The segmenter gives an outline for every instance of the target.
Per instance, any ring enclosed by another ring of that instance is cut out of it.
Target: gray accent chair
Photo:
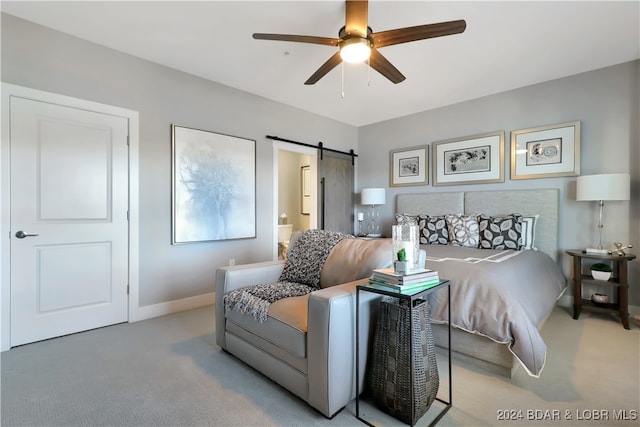
[[[390,239],[344,239],[334,246],[323,265],[320,277],[320,289],[307,295],[282,299],[270,305],[266,322],[260,323],[251,316],[235,310],[226,311],[223,300],[225,293],[248,286],[277,282],[284,268],[284,260],[218,268],[216,275],[216,342],[221,348],[259,371],[296,395],[327,417],[332,417],[355,398],[355,345],[356,285],[367,281],[373,269],[389,267],[392,263]],[[365,292],[360,294],[360,367],[366,367],[371,318],[376,314],[379,296]],[[362,390],[365,369],[361,368],[359,382]]]

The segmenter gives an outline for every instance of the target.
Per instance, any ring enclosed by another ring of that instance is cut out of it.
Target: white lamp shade
[[[593,175],[581,176],[577,178],[576,200],[583,201],[630,200],[630,174],[600,174]]]
[[[384,188],[363,188],[361,194],[361,205],[384,205],[386,201],[385,190]]]

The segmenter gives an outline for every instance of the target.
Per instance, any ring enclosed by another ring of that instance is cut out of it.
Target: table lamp
[[[385,188],[363,188],[361,194],[361,205],[371,205],[371,221],[369,225],[369,230],[368,237],[381,237],[380,228],[379,224],[377,223],[378,213],[376,207],[378,205],[384,205],[386,201],[385,196]]]
[[[609,252],[602,245],[603,213],[604,201],[622,201],[630,199],[630,174],[599,174],[593,175],[581,176],[577,178],[576,197],[576,201],[599,201],[599,221],[598,225],[599,233],[599,243],[597,248],[586,248],[587,253],[601,253],[605,254]]]

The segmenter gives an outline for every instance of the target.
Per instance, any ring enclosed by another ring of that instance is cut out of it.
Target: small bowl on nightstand
[[[592,277],[597,280],[608,281],[611,277],[612,273],[610,272],[603,271],[591,270]]]
[[[594,304],[601,305],[608,304],[609,302],[609,297],[608,295],[595,293],[591,297],[591,299]]]

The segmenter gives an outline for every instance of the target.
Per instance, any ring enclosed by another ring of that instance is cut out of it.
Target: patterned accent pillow
[[[420,237],[420,244],[439,245],[445,245],[449,244],[449,232],[446,220],[444,216],[435,216],[419,215]]]
[[[449,244],[449,232],[446,221],[444,216],[431,216],[423,214],[414,215],[416,214],[396,213],[395,217],[397,225],[408,224],[417,224],[419,228],[420,244],[438,244],[445,245]]]
[[[518,214],[513,214],[497,217],[493,217],[482,214],[479,214],[478,219],[480,234],[480,248],[487,249],[505,249],[522,250],[522,215]]]
[[[399,225],[408,224],[406,225],[417,224],[418,219],[418,215],[405,214],[401,214],[397,213],[395,215],[396,223]]]
[[[411,225],[415,224],[419,226],[419,235],[422,236],[423,234],[423,229],[425,225],[425,220],[429,217],[425,215],[403,214],[395,213],[396,225]]]
[[[535,236],[536,222],[540,215],[536,214],[532,215],[523,216],[522,221],[522,249],[529,250],[538,250],[535,246]]]
[[[328,255],[336,244],[343,239],[355,237],[339,232],[323,230],[307,230],[301,234],[290,250],[283,270],[278,281],[281,282],[290,282],[302,284],[316,288],[320,288],[320,274]]]
[[[479,226],[477,216],[473,215],[455,215],[449,214],[445,216],[450,238],[450,243],[455,246],[470,247],[478,248],[480,239],[479,232]]]

